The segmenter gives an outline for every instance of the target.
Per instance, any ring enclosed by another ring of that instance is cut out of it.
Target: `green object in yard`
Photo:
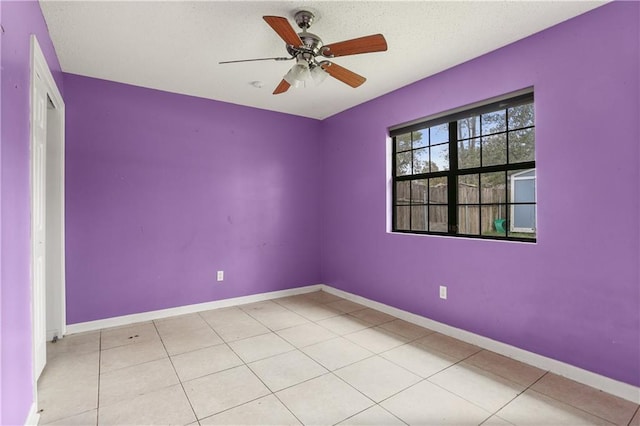
[[[494,226],[497,232],[502,233],[506,233],[504,226],[506,219],[498,219],[494,220]]]

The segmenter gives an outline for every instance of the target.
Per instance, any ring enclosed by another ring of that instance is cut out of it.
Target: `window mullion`
[[[457,121],[453,121],[449,123],[449,172],[447,183],[448,181],[448,216],[449,226],[448,233],[454,234],[458,234],[458,226],[457,207],[458,193],[457,182],[458,162]]]

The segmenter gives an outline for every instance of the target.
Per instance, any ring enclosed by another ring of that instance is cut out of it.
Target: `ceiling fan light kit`
[[[296,63],[285,75],[272,94],[278,94],[286,92],[290,87],[298,88],[321,84],[328,75],[354,88],[359,86],[365,82],[365,78],[328,60],[318,60],[318,56],[328,58],[374,52],[387,51],[387,42],[381,34],[377,34],[326,45],[324,45],[320,37],[307,31],[316,17],[311,11],[301,10],[295,14],[294,19],[302,31],[297,34],[286,18],[275,16],[264,16],[263,18],[286,44],[286,49],[290,57],[251,59],[220,62],[221,64],[268,60],[282,61],[295,59]]]

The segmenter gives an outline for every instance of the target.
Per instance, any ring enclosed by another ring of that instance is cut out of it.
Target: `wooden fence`
[[[429,202],[429,206],[423,205],[399,206],[396,213],[398,229],[408,229],[411,222],[411,230],[427,230],[439,232],[446,232],[448,227],[448,209],[446,205],[437,205],[433,203],[446,203],[448,194],[447,186],[443,184],[438,184],[427,187],[426,182],[414,180],[411,192],[409,180],[404,184],[398,185],[396,189],[396,197],[399,204],[410,204],[425,204]],[[465,234],[496,233],[494,221],[498,219],[506,219],[506,193],[504,185],[498,185],[494,187],[480,189],[473,185],[461,184],[458,189],[459,204],[471,204],[458,207],[458,232]],[[496,205],[480,205],[480,201],[484,204],[498,204]],[[426,228],[428,223],[431,228]],[[480,224],[480,215],[482,219]]]

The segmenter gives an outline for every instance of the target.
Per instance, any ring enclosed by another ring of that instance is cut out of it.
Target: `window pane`
[[[505,203],[500,205],[482,206],[482,222],[481,231],[482,235],[497,236],[506,236],[507,217],[506,216],[506,207]]]
[[[431,146],[431,172],[449,170],[449,151],[448,144],[442,144],[442,145]]]
[[[458,206],[458,233],[462,234],[473,235],[477,235],[480,233],[479,229],[479,215],[480,207],[477,205],[473,205],[469,206]]]
[[[429,180],[429,204],[447,204],[448,200],[448,192],[447,177],[441,177],[439,178],[433,178]]]
[[[506,203],[505,172],[495,172],[493,173],[483,173],[480,175],[481,191],[481,198],[480,202],[483,204],[494,203]]]
[[[536,226],[536,204],[510,204],[511,218],[511,226],[509,230],[511,236],[515,236],[527,238],[534,233]],[[531,236],[531,238],[535,238],[535,236]],[[513,235],[517,233],[519,235]]]
[[[534,131],[531,127],[530,129],[521,130],[509,132],[509,163],[514,163],[528,161],[535,161],[535,144]]]
[[[403,134],[395,137],[395,146],[396,152],[406,151],[407,150],[411,149],[411,133],[406,133],[408,134]]]
[[[449,140],[449,123],[445,123],[440,125],[436,126],[430,128],[430,145],[434,145],[446,142]]]
[[[396,183],[396,204],[409,204],[410,186],[409,187],[410,181],[401,181]]]
[[[427,191],[428,179],[420,179],[411,181],[411,198],[412,204],[427,204]]]
[[[428,221],[428,206],[411,206],[411,229],[419,231],[427,231]]]
[[[410,220],[410,206],[396,206],[396,229],[401,230],[409,230]]]
[[[480,136],[480,116],[472,116],[467,118],[462,119],[457,121],[458,135],[458,139],[464,139],[476,137]]]
[[[512,171],[508,173],[509,184],[508,193],[508,202],[512,203],[515,202],[520,202],[531,203],[536,202],[536,169],[528,169],[526,170]]]
[[[428,154],[428,148],[422,148],[413,151],[413,174],[424,173],[429,172],[428,165],[429,167]]]
[[[501,165],[507,163],[506,142],[506,134],[498,134],[482,138],[482,166]]]
[[[412,132],[412,144],[413,148],[417,148],[424,147],[428,145],[428,135],[427,130],[419,130],[421,131]]]
[[[400,153],[396,155],[396,176],[408,175],[412,174],[411,173],[411,152],[406,152]]]
[[[512,130],[519,128],[533,126],[534,124],[534,113],[533,102],[528,104],[522,105],[511,108],[508,109],[508,121],[509,129]]]
[[[429,230],[433,232],[448,232],[448,212],[447,206],[437,206],[429,205]]]
[[[458,166],[460,169],[476,167],[480,167],[480,150],[481,138],[474,138],[469,140],[458,142]]]
[[[458,177],[458,204],[477,204],[480,202],[479,197],[479,174],[474,174],[472,175],[464,175]]]
[[[501,110],[485,114],[482,114],[482,135],[486,135],[498,132],[506,131],[506,110]]]

